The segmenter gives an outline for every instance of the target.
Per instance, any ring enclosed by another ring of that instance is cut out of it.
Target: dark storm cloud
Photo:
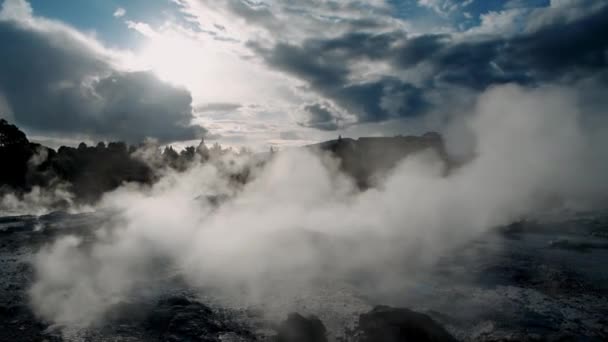
[[[148,72],[118,72],[111,66],[106,57],[65,29],[44,30],[23,25],[17,21],[2,20],[0,26],[0,93],[5,99],[17,124],[42,134],[51,133],[86,135],[96,138],[119,139],[135,143],[149,136],[164,141],[193,139],[204,133],[203,128],[189,126],[192,116],[191,97],[188,91],[162,82]]]
[[[492,84],[498,84],[512,82],[524,83],[527,81],[526,74],[529,70],[511,70],[500,63],[505,45],[503,41],[490,40],[490,41],[475,42],[447,43],[439,47],[439,51],[427,58],[425,62],[432,66],[435,83],[446,83],[481,90]]]
[[[155,76],[148,72],[132,72],[130,73],[116,73],[95,83],[94,88],[95,93],[104,99],[105,105],[102,110],[103,124],[96,129],[103,135],[116,135],[132,141],[141,141],[147,137],[154,137],[162,141],[173,141],[200,138],[203,132],[200,127],[188,126],[192,117],[191,96],[189,92],[182,88],[176,88],[159,81]]]
[[[414,66],[421,62],[425,61],[439,51],[444,45],[446,40],[449,40],[449,36],[444,34],[445,35],[428,35],[420,36],[409,39],[404,39],[400,44],[397,49],[394,57],[398,66],[405,68],[409,68]]]
[[[393,77],[386,77],[376,80],[358,83],[352,83],[347,80],[351,71],[349,67],[350,62],[363,58],[372,59],[381,59],[391,44],[397,38],[394,34],[386,35],[374,35],[362,33],[348,34],[341,39],[335,39],[323,41],[317,40],[306,41],[302,47],[288,44],[277,44],[272,50],[266,50],[254,44],[250,44],[256,51],[264,56],[266,62],[274,68],[288,72],[308,82],[312,90],[331,100],[357,117],[360,122],[368,122],[381,121],[393,117],[419,115],[426,106],[426,101],[422,96],[423,92],[413,85]],[[321,106],[306,107],[311,119],[307,121],[306,126],[327,130],[334,130],[338,128],[334,121],[325,120],[325,116],[331,115],[331,111]],[[383,99],[397,95],[404,101],[401,106],[392,106],[395,110],[390,109],[383,106]]]
[[[379,80],[343,86],[326,93],[332,97],[337,103],[349,112],[356,115],[360,122],[373,122],[386,120],[392,118],[414,116],[421,114],[428,105],[426,100],[423,97],[423,92],[415,86],[395,78],[385,77]],[[396,100],[400,101],[398,104],[392,103]]]
[[[378,34],[362,32],[350,32],[338,38],[316,41],[310,41],[304,46],[308,50],[315,50],[326,55],[330,55],[337,58],[344,58],[349,59],[355,57],[360,58],[364,57],[372,59],[381,59],[385,57],[385,52],[391,49],[391,45],[403,37],[403,35],[394,33],[384,33]]]
[[[308,82],[314,86],[324,87],[325,86],[329,87],[342,84],[349,72],[348,66],[344,62],[330,56],[325,56],[323,51],[321,51],[314,40],[301,47],[299,46],[282,43],[276,44],[271,50],[265,49],[254,43],[250,43],[251,47],[263,56],[268,64],[277,69],[286,71]]]
[[[308,116],[307,120],[301,123],[302,126],[322,130],[330,131],[337,130],[339,127],[336,116],[331,111],[328,107],[317,103],[311,105],[307,105],[304,109]]]
[[[546,26],[530,34],[519,37],[507,42],[505,57],[512,56],[511,62],[516,67],[523,68],[528,66],[535,71],[537,78],[548,79],[561,76],[567,73],[582,73],[578,76],[604,69],[608,66],[608,5],[604,7],[588,16],[572,22],[564,23],[559,22],[555,24]],[[505,58],[504,63],[509,62]]]
[[[249,44],[270,66],[289,73],[307,82],[311,90],[331,101],[357,118],[359,122],[380,121],[396,117],[409,117],[421,114],[433,108],[426,99],[430,91],[437,93],[453,87],[462,87],[479,91],[496,84],[513,83],[532,86],[546,82],[564,82],[573,81],[596,74],[608,68],[608,6],[599,6],[594,10],[573,20],[556,20],[532,30],[508,37],[499,35],[457,37],[447,34],[431,34],[409,37],[403,32],[381,33],[365,32],[351,32],[332,39],[309,39],[298,45],[278,43],[268,50],[253,43]],[[394,72],[419,74],[422,79],[413,84],[403,78],[387,75],[353,83],[351,76],[355,75],[358,61],[383,61],[392,66]],[[308,126],[331,130],[333,125],[326,125],[333,112],[318,106],[307,109],[311,116]],[[417,69],[422,66],[428,71],[423,74]],[[568,10],[578,10],[575,6]]]
[[[589,76],[607,67],[608,31],[608,5],[587,16],[571,22],[557,22],[534,31],[506,39],[492,38],[477,42],[445,43],[434,47],[427,55],[427,62],[433,66],[438,80],[478,89],[482,89],[490,85],[511,82],[522,84],[531,84],[568,78],[573,80]]]

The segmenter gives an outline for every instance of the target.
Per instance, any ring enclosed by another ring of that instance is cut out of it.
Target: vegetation
[[[96,201],[103,193],[115,189],[125,182],[134,182],[142,184],[153,184],[166,169],[182,173],[195,163],[204,163],[210,160],[216,161],[219,168],[236,184],[246,184],[251,176],[251,168],[233,168],[234,160],[219,158],[227,154],[248,155],[252,154],[246,147],[236,152],[229,148],[225,149],[216,142],[209,149],[202,140],[197,147],[190,146],[178,152],[171,146],[167,146],[162,149],[154,142],[148,141],[132,147],[122,142],[99,143],[95,146],[88,146],[82,142],[77,148],[62,146],[57,151],[29,141],[24,133],[1,118],[0,120],[0,192],[26,193],[36,186],[44,188],[60,184],[66,185],[77,201],[88,203]],[[406,136],[350,139],[340,137],[336,140],[308,146],[313,151],[329,152],[339,160],[342,171],[353,178],[358,186],[363,189],[374,185],[375,179],[391,169],[401,160],[410,154],[429,149],[435,150],[440,157],[447,161],[447,156],[441,136],[436,133],[427,133],[421,136]],[[268,156],[273,157],[276,153],[272,147]],[[265,162],[263,158],[258,160],[258,164]]]
[[[24,133],[3,119],[0,120],[0,192],[11,192],[22,193],[30,191],[34,187],[49,187],[59,183],[67,183],[69,191],[73,193],[78,201],[91,202],[97,200],[103,193],[114,189],[126,182],[133,182],[151,185],[160,175],[160,170],[167,168],[183,171],[195,161],[206,162],[210,157],[230,153],[230,149],[223,149],[217,142],[209,150],[202,141],[197,148],[190,146],[178,153],[170,146],[165,147],[162,152],[158,145],[148,142],[133,147],[121,142],[99,143],[95,146],[88,146],[82,142],[77,148],[62,146],[57,151],[29,141]]]

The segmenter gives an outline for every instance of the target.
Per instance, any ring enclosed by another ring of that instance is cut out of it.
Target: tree
[[[163,154],[163,157],[169,162],[177,160],[179,157],[178,153],[169,145],[170,146],[165,147]]]
[[[29,142],[25,134],[21,131],[14,125],[9,124],[5,119],[0,119],[0,147],[18,146],[21,145],[21,146],[29,144]]]

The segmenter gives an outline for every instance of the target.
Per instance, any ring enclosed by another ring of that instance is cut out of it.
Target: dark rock
[[[357,335],[360,342],[404,342],[408,341],[423,342],[452,342],[456,341],[444,328],[427,315],[409,310],[404,308],[393,308],[386,306],[378,306],[368,313],[362,314],[359,318]]]
[[[588,252],[593,249],[608,249],[608,243],[602,242],[575,241],[573,241],[566,239],[560,239],[556,240],[549,241],[549,247],[555,249],[559,249],[570,250],[580,252]]]
[[[220,342],[222,335],[231,333],[240,336],[252,337],[249,332],[229,322],[205,305],[196,301],[181,296],[177,296],[161,300],[149,315],[146,321],[147,329],[161,341],[206,341]]]
[[[288,315],[288,317],[278,328],[278,334],[275,338],[275,342],[327,342],[326,329],[320,319],[315,316],[310,316],[307,318],[297,313],[292,313]]]
[[[23,305],[12,305],[4,306],[0,306],[0,341],[40,341],[57,342],[61,341],[61,337],[52,335],[47,332],[48,325],[38,320],[27,306]]]

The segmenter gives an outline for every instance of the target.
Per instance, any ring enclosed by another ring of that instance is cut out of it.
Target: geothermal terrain
[[[608,341],[608,0],[252,0],[72,1],[0,0],[0,342],[115,342],[233,342],[242,341],[297,342]]]
[[[519,189],[523,195],[504,198],[519,178],[495,189],[496,179],[490,178],[486,195],[477,198],[476,188],[484,189],[484,172],[497,172],[476,161],[456,160],[448,156],[441,136],[435,133],[407,137],[339,139],[291,151],[255,155],[199,145],[178,153],[170,148],[142,145],[134,147],[119,143],[60,148],[58,152],[32,143],[14,126],[2,121],[1,160],[11,161],[2,170],[3,190],[0,232],[0,341],[266,341],[289,342],[343,341],[363,342],[424,341],[599,341],[608,340],[608,211],[567,209],[553,193],[527,192],[532,182]]]
[[[28,291],[35,277],[31,263],[34,254],[48,242],[67,234],[95,240],[93,232],[107,217],[99,213],[75,214],[57,212],[41,216],[7,216],[0,218],[0,316],[0,341],[240,341],[263,340],[300,341],[288,331],[304,331],[299,338],[321,340],[325,330],[328,340],[363,341],[366,331],[381,341],[407,340],[389,338],[397,325],[412,330],[429,330],[437,336],[419,339],[431,341],[450,340],[450,336],[461,341],[600,341],[608,339],[608,275],[605,266],[608,261],[608,213],[559,214],[497,228],[445,255],[424,274],[413,274],[409,284],[402,284],[401,297],[369,297],[357,290],[362,286],[328,275],[314,292],[303,291],[290,301],[297,304],[280,307],[282,298],[274,298],[275,302],[246,306],[214,298],[214,289],[190,288],[171,267],[164,267],[159,259],[157,278],[139,287],[128,300],[115,304],[101,321],[87,327],[67,327],[53,324],[37,317],[30,307]],[[431,318],[431,322],[396,308],[408,308]],[[378,326],[384,329],[382,333],[373,335]],[[286,320],[290,312],[296,312],[302,316],[292,315]]]

